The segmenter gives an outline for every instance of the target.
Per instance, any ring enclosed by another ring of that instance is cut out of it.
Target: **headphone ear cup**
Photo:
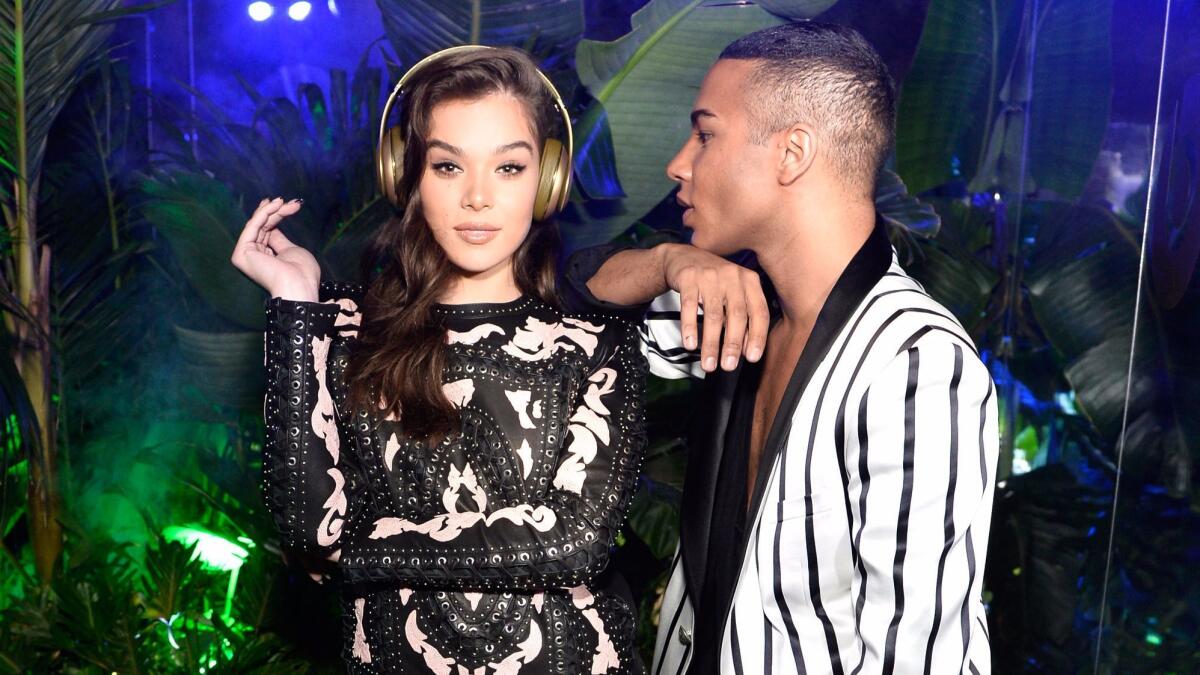
[[[552,217],[564,208],[569,191],[569,182],[571,174],[570,158],[563,144],[558,139],[548,138],[543,145],[539,175],[539,185],[534,207],[534,219],[539,221]]]
[[[398,126],[392,126],[387,130],[379,147],[379,154],[377,158],[377,180],[380,191],[394,207],[401,208],[401,198],[399,194],[399,188],[403,173],[404,147],[403,130]]]

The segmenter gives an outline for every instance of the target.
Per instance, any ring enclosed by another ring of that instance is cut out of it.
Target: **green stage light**
[[[164,529],[164,536],[169,540],[177,541],[186,545],[195,547],[195,556],[208,568],[215,571],[234,572],[242,566],[249,554],[247,548],[206,530],[195,526],[170,526]]]
[[[253,541],[243,535],[237,538],[245,547],[197,526],[169,526],[164,529],[164,536],[169,540],[177,541],[188,546],[194,546],[193,559],[198,558],[208,570],[230,572],[230,577],[222,616],[226,621],[232,616],[232,601],[236,588],[239,571],[249,554],[247,548],[255,547]]]

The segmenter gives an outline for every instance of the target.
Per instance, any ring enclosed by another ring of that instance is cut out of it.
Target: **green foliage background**
[[[723,45],[751,30],[838,10],[834,0],[771,0],[755,4],[651,0],[631,17],[629,34],[606,42],[584,39],[584,0],[378,1],[387,37],[369,48],[353,72],[330,71],[328,87],[302,83],[291,98],[268,98],[246,85],[244,102],[255,111],[253,124],[239,124],[204,99],[197,120],[180,111],[156,121],[172,140],[149,152],[128,72],[96,47],[56,89],[63,108],[44,107],[48,134],[38,209],[46,242],[57,252],[51,303],[68,546],[57,580],[47,587],[34,580],[23,520],[27,458],[21,430],[31,428],[11,363],[0,368],[5,420],[0,507],[4,559],[0,603],[0,672],[257,672],[338,670],[335,615],[327,592],[283,560],[257,490],[261,437],[263,292],[227,263],[234,240],[252,205],[263,195],[303,195],[306,208],[288,225],[290,237],[317,253],[327,279],[355,279],[359,253],[389,211],[374,186],[372,147],[382,99],[402,67],[437,49],[467,42],[521,45],[537,55],[568,98],[578,139],[577,188],[560,222],[570,249],[676,227],[663,167],[689,133],[687,118],[695,88]],[[1185,357],[1189,324],[1145,295],[1141,323],[1132,325],[1142,223],[1138,206],[1114,212],[1080,199],[1106,133],[1111,96],[1111,14],[1090,0],[930,0],[920,40],[902,84],[895,165],[877,185],[877,203],[907,268],[963,321],[990,359],[1000,387],[1006,447],[987,571],[997,668],[1074,671],[1093,651],[1106,542],[1094,534],[1102,524],[1124,407],[1124,364],[1135,327],[1140,335],[1126,438],[1126,485],[1144,525],[1118,527],[1104,657],[1125,672],[1188,671],[1200,628],[1195,583],[1176,595],[1155,590],[1179,575],[1196,522],[1193,485],[1196,425],[1174,394],[1197,380],[1196,361]],[[650,386],[650,444],[641,487],[615,563],[643,584],[642,650],[650,653],[665,562],[675,551],[689,409],[687,383],[655,381]],[[229,575],[206,568],[163,530],[179,523],[254,542],[239,573],[232,614],[222,616]],[[1041,469],[1012,477],[1012,459],[1018,455]],[[306,632],[288,620],[299,612],[316,618]],[[1039,25],[1037,50],[1023,28]],[[200,139],[190,144],[182,130],[194,126]]]

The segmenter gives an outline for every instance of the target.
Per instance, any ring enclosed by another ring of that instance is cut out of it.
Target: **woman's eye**
[[[459,171],[459,167],[451,162],[436,162],[431,165],[435,172],[444,175],[450,175]]]
[[[696,131],[696,134],[695,134],[701,145],[706,145],[707,141],[713,136],[710,132]]]
[[[524,171],[525,165],[513,163],[507,163],[498,168],[498,172],[507,175],[518,175]]]

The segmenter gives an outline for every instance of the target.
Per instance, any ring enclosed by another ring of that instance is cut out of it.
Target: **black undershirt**
[[[761,363],[744,363],[741,371],[730,410],[730,422],[726,429],[716,486],[703,585],[699,601],[694,604],[695,614],[693,643],[694,655],[688,670],[690,675],[705,675],[719,672],[719,657],[725,618],[740,570],[739,552],[744,537],[748,496],[747,481],[750,444],[756,394],[762,371]]]

